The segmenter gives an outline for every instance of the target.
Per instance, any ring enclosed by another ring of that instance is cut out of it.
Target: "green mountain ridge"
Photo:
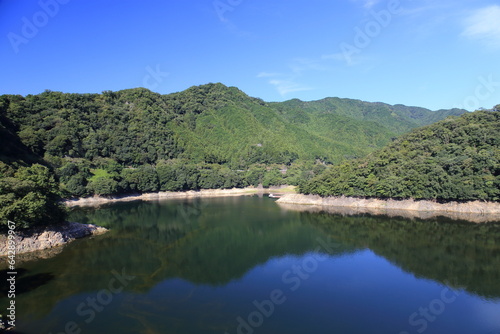
[[[427,126],[416,129],[409,133],[403,135],[385,147],[363,158],[350,161],[334,166],[302,186],[299,191],[323,196],[335,196],[339,195],[369,197],[403,198],[468,201],[473,200],[500,201],[500,104],[490,111],[479,111],[468,113],[456,118],[449,118]]]
[[[417,127],[451,115],[458,115],[467,111],[457,109],[434,112],[427,109],[365,102],[356,100],[332,98],[309,102],[297,100],[268,103],[256,98],[251,98],[237,88],[218,83],[192,87],[182,92],[165,95],[155,93],[143,88],[129,89],[116,92],[105,91],[101,94],[69,94],[47,91],[38,95],[19,96],[5,95],[0,97],[0,112],[12,121],[18,128],[18,133],[23,143],[41,156],[47,153],[54,156],[93,159],[99,157],[112,158],[123,164],[153,164],[160,159],[185,158],[198,162],[217,163],[229,163],[238,168],[254,162],[271,163],[288,163],[286,160],[319,158],[335,163],[350,158],[363,156],[387,143],[394,137]]]

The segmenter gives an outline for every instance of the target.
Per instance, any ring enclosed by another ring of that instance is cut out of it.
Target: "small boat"
[[[269,198],[279,198],[282,196],[280,195],[276,195],[271,193],[270,195],[269,193]]]

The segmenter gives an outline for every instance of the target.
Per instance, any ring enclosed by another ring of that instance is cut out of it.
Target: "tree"
[[[137,191],[145,193],[158,191],[160,188],[158,176],[156,170],[151,166],[147,165],[137,168],[133,169],[131,168],[127,169],[123,169],[121,174],[122,180],[121,184],[122,188],[126,191]]]
[[[87,186],[88,184],[87,179],[83,173],[78,173],[78,174],[71,176],[69,180],[66,184],[66,190],[73,196],[82,197],[88,194],[88,190]]]
[[[283,176],[280,171],[276,168],[273,168],[265,173],[265,174],[262,181],[262,185],[267,188],[268,187],[272,185],[279,185],[283,184]]]
[[[47,167],[37,164],[27,167],[21,167],[12,175],[13,171],[7,172],[13,176],[5,177],[0,179],[0,224],[5,227],[8,220],[13,221],[18,228],[25,228],[53,224],[57,224],[63,222],[66,216],[66,210],[59,202],[59,186],[52,172]]]
[[[176,169],[174,163],[171,161],[167,162],[163,161],[157,165],[156,169],[159,180],[160,191],[176,191],[182,189],[182,185],[177,181],[176,176]]]
[[[105,196],[109,196],[117,193],[118,189],[118,182],[112,178],[103,176],[92,179],[87,186],[87,190],[91,193],[98,195]]]

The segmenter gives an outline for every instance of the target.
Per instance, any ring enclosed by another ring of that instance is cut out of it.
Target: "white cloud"
[[[297,83],[292,79],[273,79],[269,81],[270,84],[275,86],[281,96],[284,96],[290,93],[302,91],[305,91],[312,90],[312,88],[304,86],[301,85]]]
[[[278,73],[266,72],[261,72],[257,75],[257,79],[258,78],[275,77],[280,75],[282,75]]]
[[[364,5],[363,5],[366,9],[370,9],[371,8],[379,2],[379,0],[364,0]]]
[[[457,0],[443,0],[439,1],[431,0],[422,0],[416,1],[410,0],[404,2],[401,6],[401,12],[397,15],[402,15],[414,17],[420,17],[425,15],[428,19],[431,16],[437,15],[441,13],[445,14],[449,16],[454,16],[453,12],[457,10],[457,8],[461,8],[460,4],[457,4]],[[434,13],[428,13],[432,11]]]
[[[329,54],[325,54],[321,56],[321,59],[328,60],[333,60],[344,61],[345,59],[345,57],[343,53],[339,52],[340,53]]]
[[[307,69],[308,62],[304,62],[293,60],[289,66],[290,72],[285,74],[281,73],[271,72],[261,72],[256,76],[259,78],[267,78],[269,84],[273,85],[281,96],[283,97],[288,94],[295,92],[303,91],[312,90],[312,88],[302,85],[296,81],[300,78],[303,71]]]
[[[327,72],[333,70],[331,62],[332,59],[339,61],[346,61],[345,57],[340,52],[339,54],[329,55],[324,55],[319,57],[309,58],[301,58],[299,57],[291,59],[288,64],[288,71],[280,73],[276,72],[268,72],[264,71],[257,74],[257,78],[267,78],[269,84],[273,85],[281,96],[283,96],[295,92],[315,90],[315,88],[301,84],[300,82],[302,78],[308,75],[308,73],[313,71],[318,72]]]
[[[465,29],[463,32],[463,36],[480,41],[489,47],[500,48],[500,5],[493,5],[475,11],[474,13],[465,20]]]
[[[376,5],[376,4],[380,2],[380,0],[351,0],[357,3],[361,3],[361,4],[366,10],[370,9]]]
[[[295,58],[289,63],[289,67],[292,71],[294,73],[298,75],[302,74],[304,72],[312,70],[317,71],[324,71],[329,69],[323,65],[321,59],[303,58]]]

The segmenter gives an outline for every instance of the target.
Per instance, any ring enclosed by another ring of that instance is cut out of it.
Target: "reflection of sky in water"
[[[254,303],[270,299],[271,292],[278,289],[283,292],[284,302],[275,306],[272,316],[266,319],[259,332],[283,331],[285,326],[287,333],[302,333],[306,330],[321,333],[331,328],[352,333],[397,333],[404,331],[415,334],[421,326],[410,326],[408,318],[422,307],[428,307],[433,300],[439,299],[445,287],[430,280],[417,278],[392,265],[385,259],[376,255],[372,251],[366,250],[340,257],[328,257],[323,254],[309,253],[299,256],[274,257],[267,262],[252,269],[243,277],[232,281],[224,286],[196,285],[181,279],[168,279],[157,284],[144,294],[125,293],[114,296],[113,302],[101,312],[96,312],[96,318],[89,324],[84,323],[85,317],[80,317],[74,312],[80,303],[97,295],[99,291],[75,295],[59,302],[42,323],[46,326],[61,319],[75,320],[84,332],[99,333],[110,326],[110,321],[114,321],[117,325],[112,328],[121,328],[125,333],[129,329],[175,330],[185,333],[236,332],[238,316],[244,318],[256,310]],[[426,333],[483,333],[500,326],[499,314],[500,308],[498,301],[486,300],[461,291],[457,298],[432,320],[427,322]],[[307,270],[303,267],[305,263],[312,263],[310,259],[320,259],[315,266],[310,265]],[[423,317],[414,318],[421,321]]]
[[[482,323],[484,327],[488,327],[491,328],[491,333],[486,334],[500,334],[500,299],[493,300],[489,300],[479,299],[472,296],[467,296],[470,307],[471,317],[477,317],[478,321]]]
[[[360,333],[368,331],[372,333],[385,333],[399,331],[417,332],[422,326],[423,315],[415,318],[419,325],[410,325],[408,318],[415,312],[419,312],[420,308],[428,308],[433,301],[441,298],[444,289],[446,298],[455,300],[445,305],[445,310],[435,315],[431,313],[432,321],[427,321],[426,333],[449,333],[452,327],[454,333],[477,333],[500,325],[498,314],[500,307],[498,303],[489,302],[457,290],[459,294],[456,298],[451,290],[430,280],[415,278],[412,274],[406,273],[370,251],[364,251],[340,257],[326,257],[322,254],[308,253],[301,256],[288,256],[270,259],[267,263],[253,268],[242,278],[231,282],[223,287],[195,286],[180,280],[171,280],[160,283],[148,294],[150,299],[163,301],[174,298],[179,309],[185,306],[192,310],[192,304],[200,304],[204,297],[213,300],[212,304],[207,304],[204,311],[216,318],[224,314],[228,324],[237,327],[236,317],[245,317],[255,310],[254,301],[260,302],[270,299],[270,293],[277,289],[283,292],[285,303],[276,306],[272,319],[266,319],[262,328],[276,327],[283,322],[294,323],[293,328],[287,329],[294,334],[298,328],[315,327],[324,329],[334,327],[343,328],[342,323],[348,322],[351,333]],[[298,266],[303,269],[304,262],[317,258],[322,260],[317,262],[317,267],[311,266],[308,270],[292,271]],[[478,314],[469,317],[474,309]],[[175,291],[175,298],[171,293],[167,291]],[[394,323],[399,323],[401,327],[395,327]]]

